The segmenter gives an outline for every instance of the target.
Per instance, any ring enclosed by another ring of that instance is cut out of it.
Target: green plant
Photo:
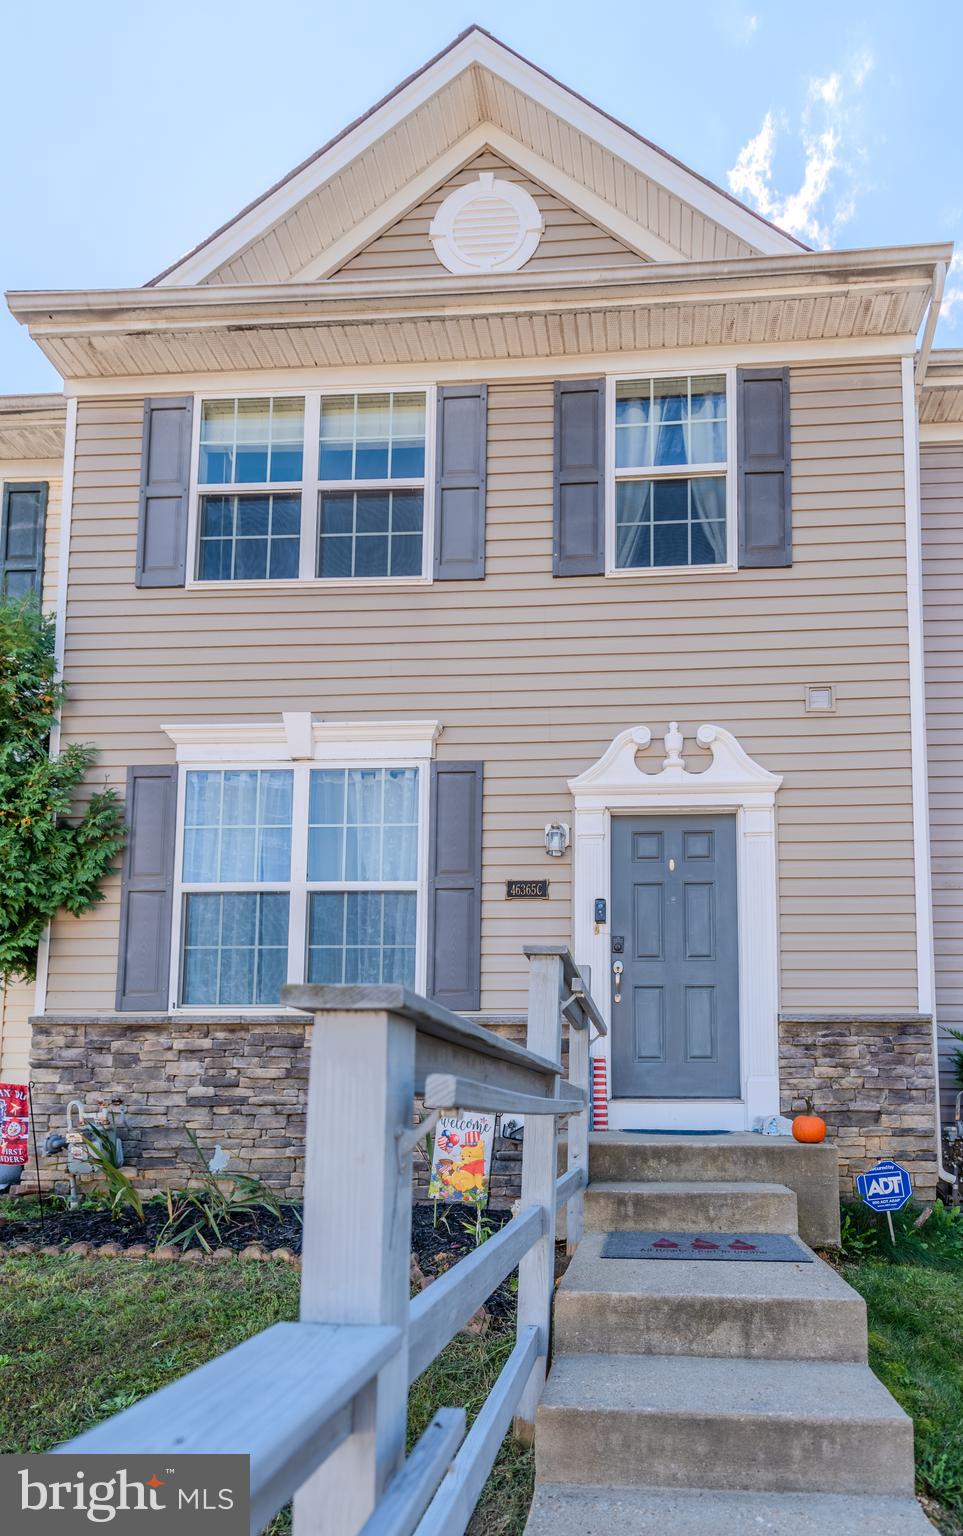
[[[208,1252],[212,1251],[209,1235],[219,1244],[223,1241],[222,1230],[262,1209],[281,1220],[283,1214],[280,1202],[267,1185],[255,1176],[240,1174],[214,1174],[205,1158],[195,1134],[188,1128],[187,1134],[195,1155],[197,1184],[167,1195],[168,1220],[157,1239],[157,1245],[174,1244],[186,1249],[195,1241]]]
[[[4,898],[0,908],[0,981],[35,976],[38,944],[49,922],[61,908],[77,916],[102,899],[101,882],[111,871],[125,840],[122,805],[110,788],[91,795],[82,811],[74,807],[74,794],[97,755],[93,745],[70,743],[54,758],[49,757],[49,736],[63,703],[64,688],[56,676],[53,620],[42,615],[32,598],[18,602],[0,601],[0,886]]]
[[[938,1200],[932,1205],[922,1209],[914,1203],[893,1214],[894,1242],[890,1239],[885,1217],[878,1216],[861,1203],[849,1202],[842,1204],[841,1250],[845,1260],[859,1262],[870,1258],[878,1262],[930,1267],[963,1268],[963,1211],[958,1207],[948,1207]]]
[[[121,1207],[129,1207],[136,1215],[140,1221],[144,1222],[144,1211],[141,1197],[131,1181],[118,1164],[115,1145],[106,1130],[97,1125],[88,1123],[83,1128],[82,1137],[87,1158],[99,1171],[107,1187],[107,1198],[111,1215],[116,1216]]]

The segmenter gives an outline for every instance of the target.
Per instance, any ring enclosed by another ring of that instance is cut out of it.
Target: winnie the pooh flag
[[[430,1198],[442,1202],[460,1202],[483,1208],[487,1202],[495,1124],[495,1116],[482,1114],[469,1116],[457,1111],[452,1115],[440,1117],[436,1128],[428,1193]]]

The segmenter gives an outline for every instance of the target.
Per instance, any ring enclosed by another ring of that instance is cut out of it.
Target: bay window
[[[179,1003],[186,1007],[277,1007],[284,981],[416,984],[423,782],[418,766],[389,766],[320,768],[298,765],[284,768],[196,768],[185,773],[179,867]]]
[[[728,507],[731,499],[730,392],[727,374],[617,380],[614,390],[614,534],[610,564],[616,571],[646,569],[661,570],[726,564],[729,556]]]
[[[221,581],[316,579],[331,582],[362,580],[423,579],[427,576],[429,498],[426,477],[431,447],[429,391],[385,390],[201,401],[196,458],[196,580]]]

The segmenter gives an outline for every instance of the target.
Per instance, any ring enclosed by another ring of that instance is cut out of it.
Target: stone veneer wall
[[[63,1130],[67,1100],[76,1097],[91,1105],[120,1095],[126,1104],[131,1125],[124,1139],[131,1171],[146,1188],[163,1188],[185,1182],[190,1150],[184,1128],[191,1127],[206,1152],[218,1142],[231,1157],[230,1170],[258,1174],[285,1196],[300,1196],[303,1187],[305,1118],[311,1021],[292,1015],[269,1020],[122,1015],[34,1018],[31,1073],[38,1142],[52,1129]],[[935,1189],[935,1090],[930,1019],[917,1015],[863,1018],[840,1016],[781,1019],[780,1025],[782,1108],[788,1115],[807,1094],[827,1121],[828,1136],[838,1147],[842,1195],[852,1196],[854,1176],[881,1157],[893,1157],[910,1169],[918,1195],[928,1197]],[[498,1140],[493,1164],[492,1205],[505,1207],[520,1194],[520,1149],[516,1143]],[[514,1039],[523,1036],[521,1020],[483,1017],[479,1021]],[[40,1159],[45,1182],[64,1181],[65,1159]],[[415,1156],[414,1197],[425,1198],[427,1164]]]
[[[74,1097],[94,1107],[99,1099],[124,1098],[130,1125],[123,1137],[129,1170],[149,1190],[186,1183],[191,1150],[184,1128],[192,1129],[206,1153],[217,1141],[231,1157],[229,1171],[256,1174],[286,1196],[300,1195],[303,1183],[305,1115],[312,1020],[295,1016],[266,1021],[238,1018],[213,1021],[128,1014],[121,1016],[35,1018],[32,1022],[31,1074],[38,1143],[50,1129],[63,1130],[67,1102]],[[41,1158],[41,1174],[65,1176],[65,1157]]]
[[[75,1097],[91,1107],[119,1096],[124,1100],[130,1125],[123,1137],[128,1171],[146,1190],[161,1189],[186,1183],[191,1152],[185,1128],[193,1130],[206,1154],[218,1143],[231,1157],[228,1171],[256,1174],[285,1196],[300,1197],[303,1189],[305,1120],[312,1021],[292,1015],[266,1021],[240,1017],[214,1019],[129,1015],[51,1016],[32,1019],[31,1076],[38,1145],[50,1130],[64,1130],[67,1101]],[[490,1203],[497,1208],[508,1206],[520,1193],[520,1145],[500,1138],[494,1148]],[[63,1154],[40,1161],[44,1183],[66,1188],[66,1160]],[[417,1200],[427,1197],[428,1169],[425,1157],[415,1153],[413,1194]],[[484,1017],[480,1021],[516,1039],[525,1033],[522,1022]]]
[[[854,1197],[854,1177],[881,1158],[895,1159],[910,1170],[916,1194],[923,1199],[934,1195],[936,1182],[935,1083],[931,1019],[927,1016],[902,1014],[885,1017],[822,1016],[783,1017],[780,1022],[780,1072],[782,1111],[787,1115],[802,1107],[800,1100],[811,1096],[816,1112],[826,1120],[828,1138],[835,1143],[839,1154],[840,1188],[844,1199]]]

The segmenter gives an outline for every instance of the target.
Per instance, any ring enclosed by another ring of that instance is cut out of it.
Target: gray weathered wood
[[[328,986],[290,983],[282,988],[281,1001],[286,1006],[312,1013],[329,1013],[334,1011],[342,1015],[388,1011],[414,1024],[419,1034],[462,1047],[495,1060],[524,1068],[536,1073],[554,1077],[560,1074],[559,1060],[542,1057],[464,1017],[426,999],[404,987],[392,985],[348,986]]]
[[[551,1098],[513,1092],[472,1079],[446,1074],[430,1074],[426,1081],[424,1095],[425,1108],[460,1109],[530,1115],[576,1115],[585,1109],[587,1098],[570,1087],[566,1093]]]
[[[411,1209],[411,1154],[399,1156],[398,1137],[411,1126],[414,1089],[415,1028],[412,1021],[388,1010],[317,1013],[312,1040],[308,1095],[301,1298],[301,1319],[397,1326],[401,1333],[398,1350],[355,1400],[353,1433],[302,1487],[295,1500],[295,1536],[356,1536],[404,1459],[408,1380],[407,1342]]]
[[[464,1408],[442,1408],[436,1412],[402,1467],[389,1484],[375,1512],[366,1523],[359,1536],[411,1536],[429,1505],[441,1481],[448,1471],[454,1455],[465,1437],[466,1413]]]
[[[539,1334],[535,1327],[527,1327],[519,1332],[517,1342],[455,1460],[416,1531],[416,1536],[452,1536],[465,1530],[509,1426],[525,1384],[530,1380],[538,1358]]]
[[[556,1182],[556,1189],[555,1202],[557,1211],[580,1192],[586,1188],[588,1180],[587,1173],[582,1167],[572,1167],[564,1174],[559,1176]]]
[[[433,1073],[445,1073],[484,1082],[507,1090],[534,1094],[539,1097],[554,1091],[556,1079],[562,1073],[558,1064],[552,1074],[523,1065],[479,1054],[472,1046],[464,1046],[419,1033],[416,1038],[416,1093],[422,1098],[427,1077]]]
[[[588,980],[583,976],[574,978],[571,984],[572,993],[579,998],[584,1013],[593,1025],[599,1035],[606,1035],[608,1031],[606,1022],[598,1008],[591,994]]]
[[[61,1453],[251,1454],[251,1536],[255,1536],[351,1429],[351,1402],[400,1347],[402,1335],[398,1328],[301,1322],[276,1324],[57,1449]]]
[[[530,1326],[537,1329],[538,1355],[520,1402],[515,1430],[524,1440],[533,1438],[535,1414],[544,1384],[554,1286],[555,1234],[555,1203],[557,1168],[557,1123],[554,1116],[531,1115],[527,1111],[523,1145],[521,1197],[523,1208],[533,1204],[542,1207],[546,1215],[546,1230],[520,1262],[517,1322],[519,1333]],[[561,1048],[561,1017],[559,1009],[566,961],[561,953],[541,953],[533,946],[529,955],[530,967],[527,1041],[530,1049],[559,1057]],[[578,1100],[577,1109],[585,1110],[584,1100]]]
[[[532,1207],[521,1212],[471,1254],[461,1260],[411,1301],[409,1327],[409,1376],[412,1381],[423,1371],[515,1267],[545,1229],[545,1215],[539,1207]]]

